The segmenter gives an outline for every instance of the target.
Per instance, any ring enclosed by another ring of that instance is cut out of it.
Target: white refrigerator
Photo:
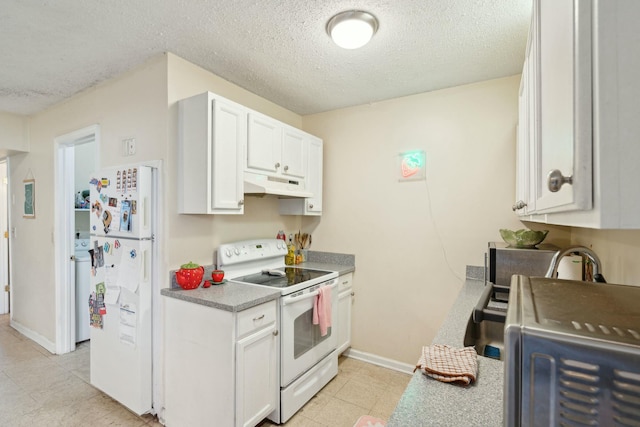
[[[152,277],[153,231],[154,207],[153,198],[154,192],[153,171],[151,167],[139,165],[107,169],[95,172],[90,179],[91,210],[90,214],[91,292],[89,300],[90,344],[90,376],[91,384],[139,415],[152,411],[153,398],[152,303],[155,285]]]

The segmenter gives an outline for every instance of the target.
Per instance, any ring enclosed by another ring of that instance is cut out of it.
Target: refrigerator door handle
[[[143,279],[145,283],[149,282],[150,264],[150,258],[148,255],[148,251],[144,250],[142,254],[143,258],[142,260],[143,268]]]
[[[144,230],[148,230],[150,226],[150,216],[149,201],[148,197],[144,197],[142,201],[143,207],[143,228]]]

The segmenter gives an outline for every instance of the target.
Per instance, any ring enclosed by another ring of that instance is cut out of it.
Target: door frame
[[[6,273],[0,273],[0,292],[4,294],[0,301],[0,313],[5,314],[10,312],[11,302],[11,291],[6,292],[3,286],[11,284],[9,257],[10,250],[9,227],[10,222],[9,219],[9,203],[8,199],[9,189],[9,158],[0,159],[0,272],[2,268]],[[1,234],[6,226],[6,238]]]
[[[95,124],[55,138],[54,173],[55,177],[54,190],[55,207],[54,212],[54,263],[55,277],[56,331],[55,348],[56,354],[68,353],[75,350],[75,262],[69,262],[75,255],[74,241],[75,227],[75,211],[69,207],[74,206],[75,194],[74,157],[74,146],[93,139],[96,145],[96,169],[99,164],[100,140],[100,124]]]

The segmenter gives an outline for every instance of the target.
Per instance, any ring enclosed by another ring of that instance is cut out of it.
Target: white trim
[[[72,148],[75,144],[93,136],[96,144],[96,153],[100,148],[100,126],[96,124],[54,138],[55,151],[54,160],[54,238],[55,304],[56,314],[55,337],[55,354],[62,354],[75,350],[75,269],[71,268],[72,264],[67,262],[74,253],[73,245],[74,225],[75,218],[73,212],[68,207],[73,205],[74,191],[66,192],[70,178],[73,183],[73,152]]]
[[[353,349],[348,349],[341,355],[386,368],[409,374],[413,374],[415,366],[383,357]]]
[[[152,223],[154,239],[153,251],[152,294],[152,381],[153,385],[152,396],[153,409],[151,413],[157,415],[159,420],[164,421],[164,377],[163,373],[164,367],[163,318],[163,306],[160,292],[162,285],[162,278],[161,271],[168,271],[161,263],[164,258],[164,243],[158,236],[163,235],[164,223],[164,199],[163,160],[158,160],[141,162],[140,164],[154,168],[154,182],[153,195],[154,205],[152,209]]]
[[[8,183],[8,162],[6,158],[0,161],[0,280],[0,306],[0,313],[5,314],[9,312],[9,294],[4,290],[4,286],[10,284],[9,269],[9,252],[8,237],[9,229],[8,212],[9,208],[8,199],[9,190]],[[3,236],[6,226],[7,237]],[[2,182],[5,178],[7,183]]]
[[[50,341],[43,336],[39,334],[17,322],[11,318],[10,321],[10,326],[28,338],[32,340],[44,348],[51,353],[55,355],[56,349],[56,344]]]

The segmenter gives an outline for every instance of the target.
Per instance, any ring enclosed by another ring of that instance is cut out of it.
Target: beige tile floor
[[[339,357],[339,374],[328,384],[284,425],[288,427],[352,427],[361,415],[371,415],[387,421],[412,377],[409,375],[346,357]],[[266,420],[261,427],[276,425]]]
[[[56,427],[91,426],[161,426],[155,418],[148,415],[139,417],[89,384],[89,342],[79,345],[76,351],[63,355],[54,355],[9,326],[9,315],[0,315],[0,426]],[[339,361],[339,374],[294,416],[285,425],[291,427],[312,426],[351,427],[361,415],[369,414],[387,420],[410,380],[411,376],[342,356]],[[268,420],[262,426],[273,426]]]

